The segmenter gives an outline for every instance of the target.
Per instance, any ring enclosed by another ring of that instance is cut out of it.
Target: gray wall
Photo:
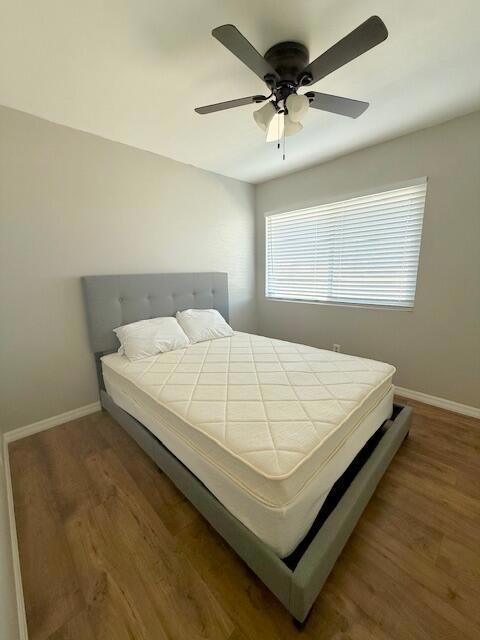
[[[390,362],[398,368],[396,383],[401,386],[473,406],[480,406],[480,112],[476,113],[357,152],[318,166],[261,184],[256,189],[257,224],[258,322],[260,333],[331,349],[334,342],[342,345],[342,351]],[[425,175],[429,178],[415,308],[410,312],[269,301],[264,298],[264,216],[268,212],[294,209],[343,198],[365,190],[374,189]]]
[[[5,431],[91,403],[98,398],[92,357],[89,352],[79,277],[86,274],[198,271],[227,271],[230,277],[231,325],[240,330],[256,330],[254,285],[254,191],[253,186],[64,127],[2,107],[0,111],[1,321],[1,430]]]

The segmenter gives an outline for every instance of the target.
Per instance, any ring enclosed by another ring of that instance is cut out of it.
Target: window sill
[[[335,302],[317,301],[294,299],[275,298],[275,297],[264,296],[264,300],[268,301],[277,302],[302,304],[320,306],[345,308],[354,309],[381,310],[390,311],[411,312],[415,309],[413,307],[391,306],[383,305],[345,303]]]

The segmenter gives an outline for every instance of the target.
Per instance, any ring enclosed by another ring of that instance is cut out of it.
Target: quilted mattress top
[[[181,419],[182,428],[189,431],[197,448],[202,449],[202,440],[219,447],[235,459],[235,465],[245,464],[251,472],[271,481],[287,479],[314,456],[312,470],[317,468],[341,443],[390,388],[395,368],[388,364],[264,337],[236,332],[234,336],[195,344],[183,349],[160,354],[132,363],[124,356],[112,354],[102,358],[103,367],[120,375],[162,407]]]

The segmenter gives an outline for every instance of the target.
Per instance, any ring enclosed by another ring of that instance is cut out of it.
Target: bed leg
[[[294,617],[292,615],[292,620],[293,624],[298,631],[303,631],[304,628],[306,623],[306,619],[302,622],[298,620]]]

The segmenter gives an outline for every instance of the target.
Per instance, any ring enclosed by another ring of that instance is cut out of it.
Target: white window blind
[[[413,307],[414,303],[426,191],[426,179],[404,187],[302,210],[266,216],[266,296],[277,299],[402,307]]]

